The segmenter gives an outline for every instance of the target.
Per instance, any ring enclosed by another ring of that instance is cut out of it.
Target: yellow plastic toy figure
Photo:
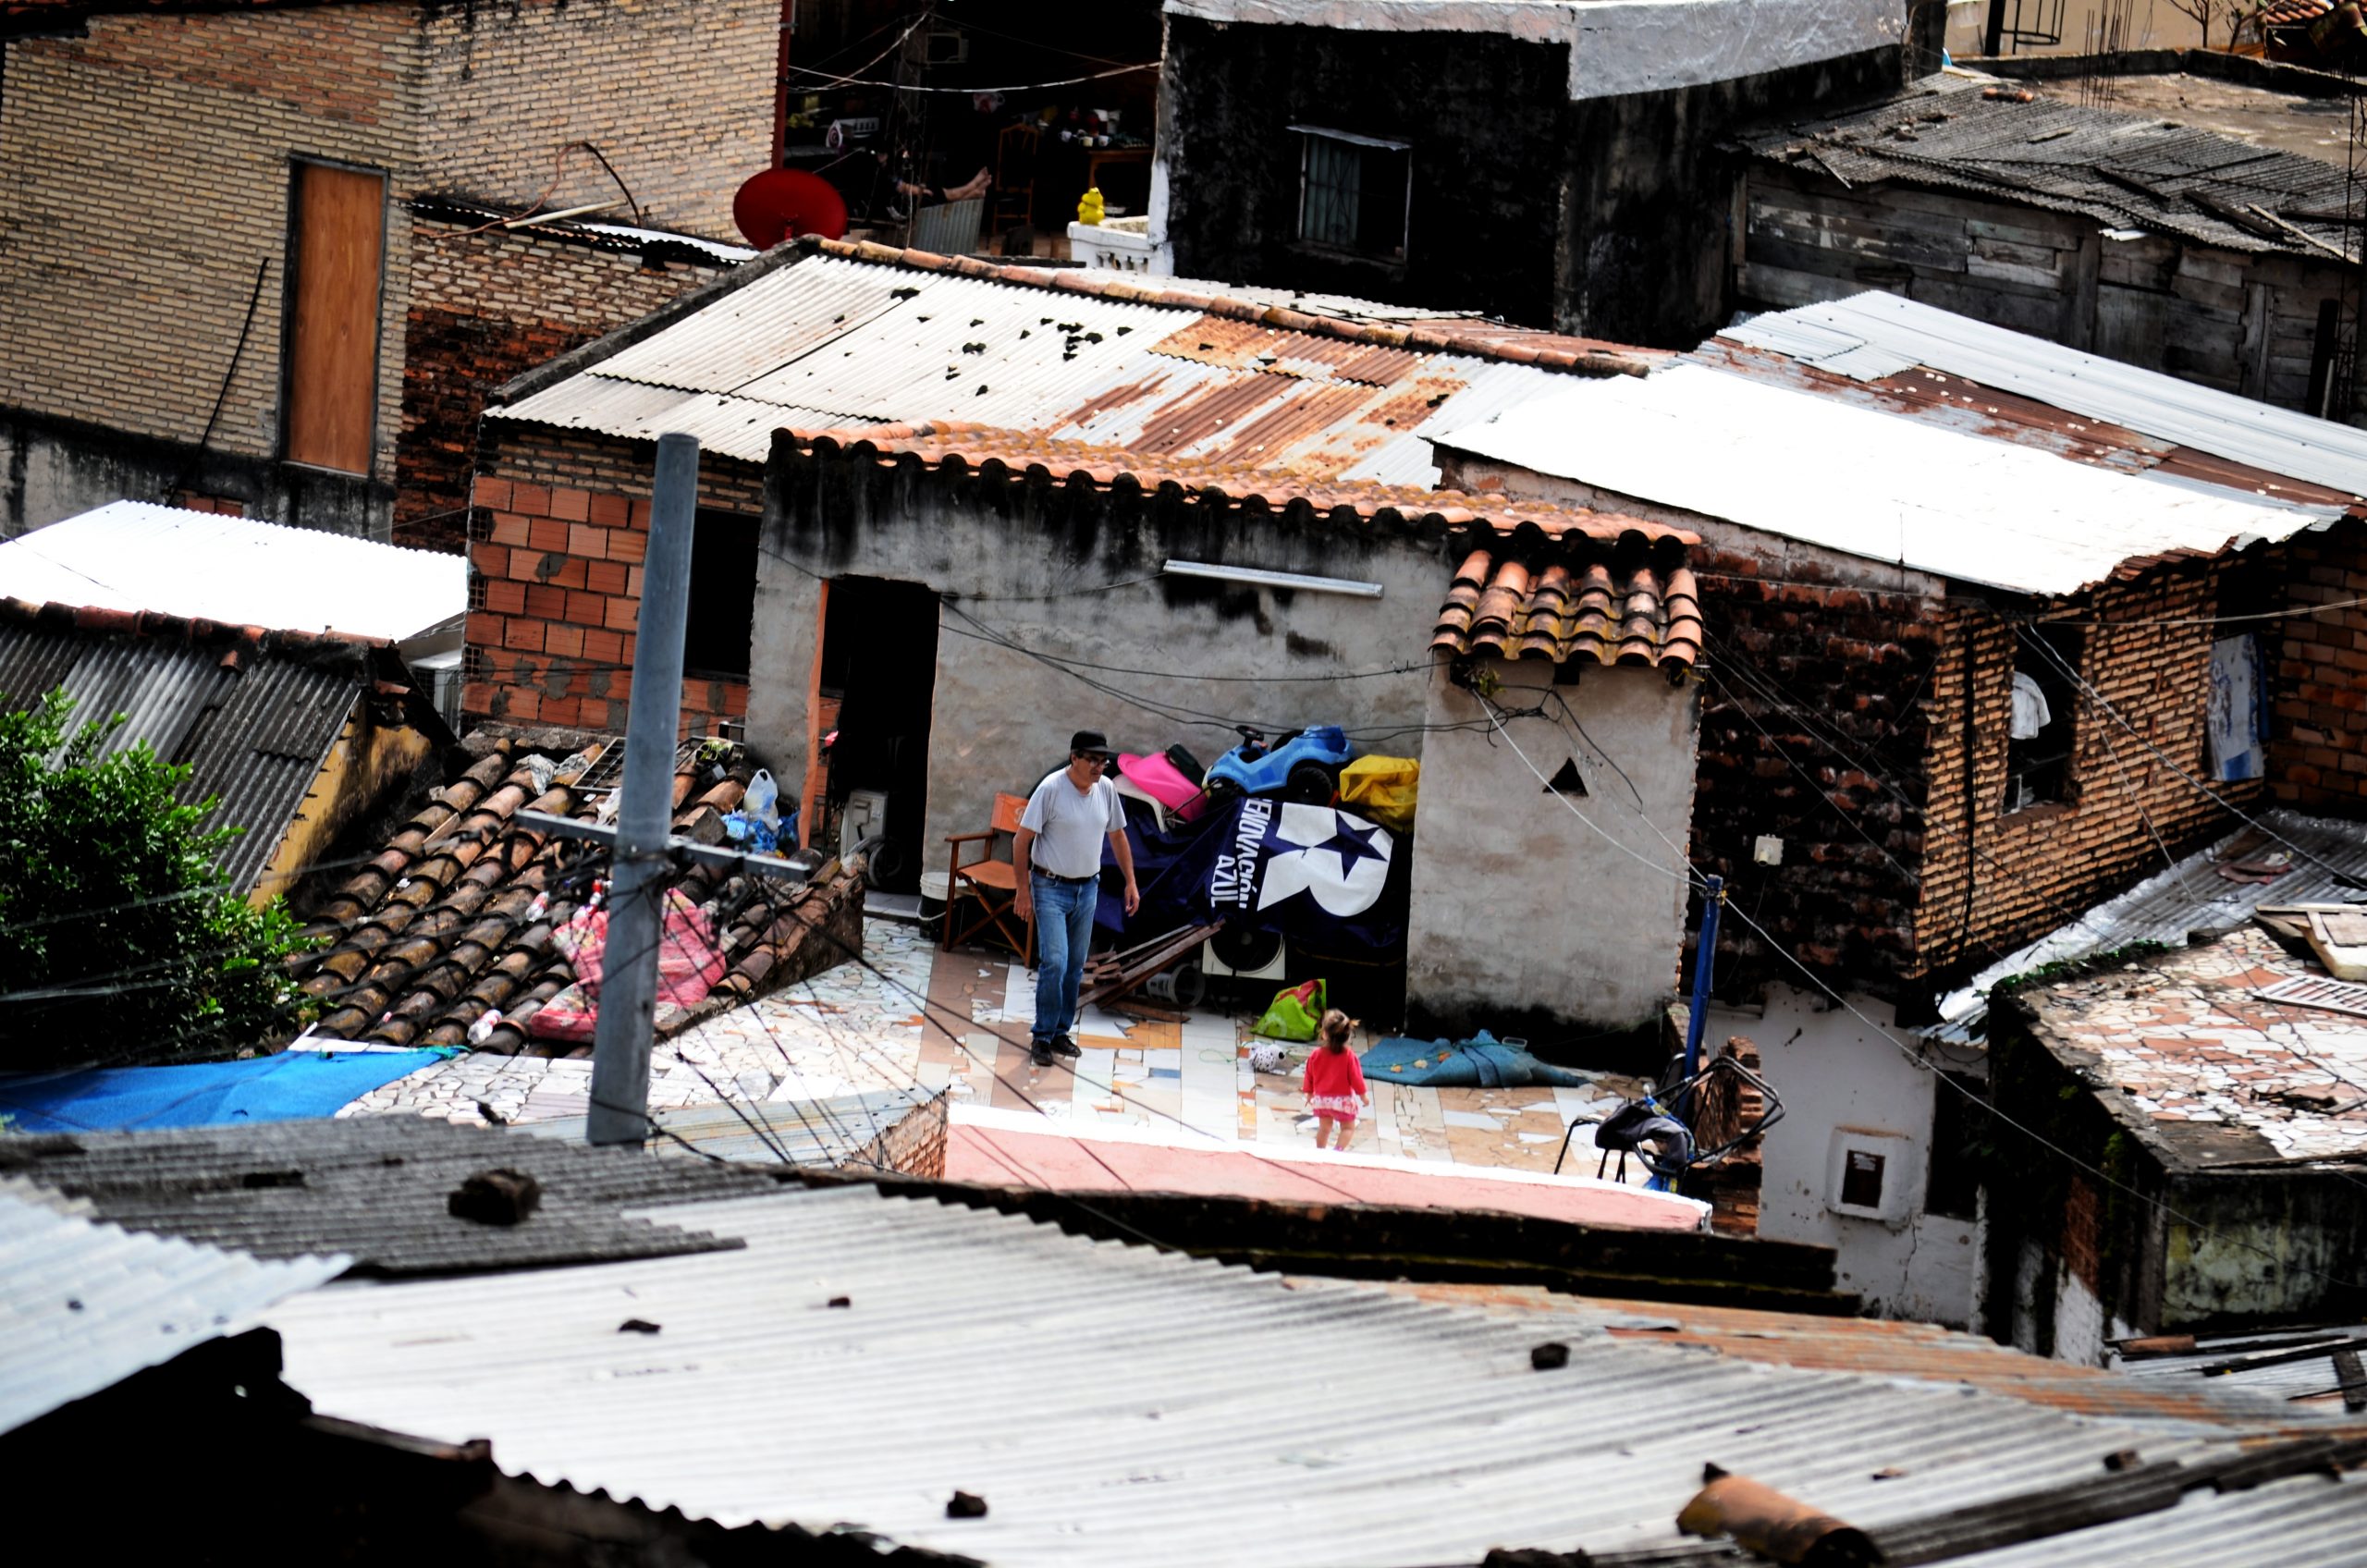
[[[1105,211],[1103,195],[1097,186],[1088,188],[1078,204],[1077,211],[1078,221],[1086,225],[1098,226],[1103,222]]]

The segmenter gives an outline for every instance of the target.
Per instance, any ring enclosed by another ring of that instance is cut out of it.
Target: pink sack
[[[607,910],[579,910],[553,933],[553,943],[568,955],[578,981],[547,1001],[528,1022],[527,1032],[534,1037],[580,1043],[591,1041],[596,1029],[597,998],[603,968],[608,921]],[[727,970],[726,961],[714,943],[706,916],[679,889],[667,892],[664,933],[660,943],[657,1006],[691,1007],[703,1000]]]

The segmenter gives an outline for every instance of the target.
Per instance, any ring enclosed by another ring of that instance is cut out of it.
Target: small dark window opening
[[[1589,792],[1573,758],[1567,758],[1551,777],[1544,787],[1545,791],[1567,796],[1585,797]]]
[[[1846,1206],[1879,1210],[1883,1203],[1883,1179],[1886,1158],[1883,1155],[1862,1149],[1846,1150],[1841,1201]]]
[[[1301,241],[1324,248],[1394,261],[1404,260],[1406,252],[1411,165],[1409,146],[1348,133],[1298,128],[1302,145],[1302,176],[1297,233]]]
[[[1976,1148],[1986,1116],[1986,1086],[1981,1081],[1959,1073],[1935,1073],[1929,1171],[1923,1206],[1928,1214],[1968,1220],[1975,1217],[1980,1182]]]
[[[745,680],[750,674],[754,603],[757,557],[757,521],[739,514],[701,510],[695,518],[684,652],[685,675],[712,679]]]
[[[2005,812],[2071,800],[2074,721],[2081,690],[2075,675],[2081,666],[2081,630],[2063,623],[2026,627],[2017,642],[2017,657],[2010,691]]]

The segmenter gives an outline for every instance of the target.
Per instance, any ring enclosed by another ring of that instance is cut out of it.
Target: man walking
[[[1105,835],[1124,878],[1123,909],[1131,917],[1140,900],[1116,787],[1102,776],[1105,766],[1115,754],[1099,730],[1081,730],[1073,735],[1067,766],[1040,781],[1024,811],[1013,842],[1013,862],[1028,870],[1018,881],[1013,906],[1023,920],[1034,920],[1038,970],[1030,1060],[1036,1066],[1051,1065],[1056,1056],[1077,1057],[1081,1052],[1068,1036],[1076,1023],[1080,985],[1090,944],[1098,899],[1102,841]]]

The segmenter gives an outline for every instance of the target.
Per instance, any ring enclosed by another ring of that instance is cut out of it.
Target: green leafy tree
[[[160,761],[144,741],[104,756],[101,749],[123,717],[67,729],[72,702],[61,689],[32,707],[0,714],[0,1071],[217,1059],[282,1037],[300,1020],[304,998],[289,977],[286,959],[302,946],[294,919],[276,901],[255,910],[227,887],[216,859],[240,828],[205,826],[215,801],[188,805],[175,796],[190,771]]]

